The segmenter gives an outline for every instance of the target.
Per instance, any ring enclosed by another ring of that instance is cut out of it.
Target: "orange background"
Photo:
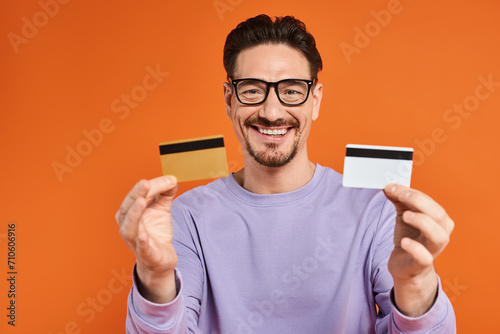
[[[53,0],[3,1],[0,5],[1,86],[0,91],[0,141],[2,200],[0,215],[0,333],[123,333],[133,256],[119,236],[114,215],[126,193],[140,178],[152,178],[161,174],[158,142],[219,134],[224,134],[230,171],[243,167],[241,152],[224,109],[221,84],[226,79],[222,64],[222,48],[226,35],[241,21],[256,14],[294,15],[304,21],[315,36],[325,65],[319,79],[324,85],[324,97],[319,119],[314,123],[309,141],[310,159],[342,172],[346,143],[415,147],[417,151],[412,186],[427,193],[444,206],[457,224],[450,244],[437,261],[438,271],[456,312],[460,333],[499,333],[498,319],[500,234],[498,219],[500,93],[499,85],[466,116],[446,112],[455,104],[473,101],[480,77],[500,82],[500,4],[493,0],[458,1],[402,0],[390,22],[378,30],[372,14],[398,3],[394,0],[285,1],[254,0],[158,1],[70,1],[50,9],[52,16],[41,13],[43,4]],[[17,327],[7,326],[6,237],[8,222],[17,222]],[[88,154],[58,177],[53,168],[54,162],[66,165],[67,146]],[[143,80],[157,65],[164,74],[153,90],[143,90]],[[89,148],[83,131],[95,130],[104,122],[106,133]],[[127,112],[120,98],[133,92],[141,101]],[[371,36],[365,47],[356,36],[355,28],[368,29]],[[340,45],[357,47],[359,51],[346,58]],[[179,193],[208,181],[182,183]],[[39,26],[36,32],[22,27],[35,19]],[[16,44],[10,40],[23,38],[23,32],[31,37]],[[441,131],[436,139],[431,132]]]

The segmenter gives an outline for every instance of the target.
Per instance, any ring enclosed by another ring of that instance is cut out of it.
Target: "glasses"
[[[311,88],[313,84],[313,80],[295,79],[287,79],[276,82],[267,82],[263,80],[250,78],[234,80],[230,78],[232,83],[235,88],[238,101],[243,104],[248,105],[254,105],[263,103],[267,99],[271,85],[274,89],[279,101],[283,104],[288,105],[299,105],[304,103],[307,99]]]

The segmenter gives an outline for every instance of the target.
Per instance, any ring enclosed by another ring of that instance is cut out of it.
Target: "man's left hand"
[[[394,236],[394,243],[395,247],[389,259],[388,268],[394,280],[394,297],[397,308],[405,315],[415,317],[423,314],[433,306],[437,292],[437,278],[433,263],[435,258],[442,252],[447,245],[452,231],[454,227],[454,223],[440,205],[427,195],[419,191],[397,184],[390,184],[384,188],[385,195],[395,206],[397,215]]]

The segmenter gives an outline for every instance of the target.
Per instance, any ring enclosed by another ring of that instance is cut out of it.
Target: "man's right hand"
[[[144,298],[156,303],[166,303],[172,301],[176,295],[176,289],[174,271],[177,264],[177,255],[172,245],[173,231],[171,212],[172,202],[178,187],[175,177],[171,176],[164,176],[149,180],[141,180],[131,190],[124,200],[115,217],[120,228],[120,235],[128,246],[135,254],[137,263],[138,287],[139,291]]]

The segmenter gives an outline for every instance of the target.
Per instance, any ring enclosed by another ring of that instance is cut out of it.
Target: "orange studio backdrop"
[[[347,143],[414,147],[415,151],[412,186],[427,193],[444,206],[457,225],[450,244],[437,261],[437,269],[455,310],[460,333],[499,333],[498,311],[500,269],[497,262],[500,254],[498,214],[500,119],[500,2],[492,0],[460,1],[401,0],[277,1],[260,0],[138,1],[25,0],[0,3],[0,145],[2,194],[0,216],[0,333],[123,333],[134,257],[120,238],[114,215],[125,195],[138,180],[162,175],[158,143],[197,137],[224,134],[229,170],[234,172],[243,166],[241,150],[225,113],[222,96],[225,74],[222,64],[222,49],[226,35],[241,21],[261,13],[272,15],[293,15],[303,20],[316,38],[325,66],[319,77],[325,88],[320,116],[313,126],[308,145],[311,159],[341,172]],[[183,182],[178,193],[209,181]]]

